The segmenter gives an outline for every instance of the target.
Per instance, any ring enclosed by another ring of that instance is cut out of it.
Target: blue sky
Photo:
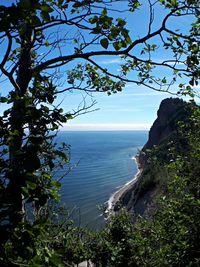
[[[86,114],[76,118],[68,123],[68,125],[64,126],[64,129],[69,130],[134,130],[149,129],[157,115],[157,111],[162,100],[168,97],[173,97],[167,93],[158,92],[133,84],[127,84],[123,92],[108,96],[104,94],[95,94],[94,97],[97,101],[96,108],[100,110]],[[131,25],[131,32],[132,36],[142,36],[147,30],[147,18],[148,8],[145,4],[141,9],[137,11],[133,21],[131,15],[125,15],[125,19],[128,21],[128,25]],[[101,62],[101,65],[112,71],[117,70],[118,66],[120,62],[119,58],[114,57],[110,59],[106,58],[97,59],[98,62]],[[175,28],[184,28],[187,32],[187,25],[190,23],[188,17],[183,17],[176,21],[170,21],[169,23],[173,29]],[[157,28],[165,13],[166,12],[158,7],[153,27]],[[66,106],[76,105],[78,102],[78,96],[74,95],[66,101]],[[162,49],[162,55],[158,54],[156,56],[158,60],[168,59],[168,51]],[[163,69],[159,69],[157,73],[158,76],[163,75]],[[176,91],[178,83],[173,86]],[[188,97],[184,99],[188,101]]]
[[[65,130],[107,130],[148,130],[151,126],[157,115],[157,111],[162,100],[168,97],[173,97],[169,94],[160,92],[152,91],[141,86],[137,86],[133,84],[129,84],[123,91],[114,95],[108,96],[102,93],[96,94],[93,97],[97,100],[97,104],[93,107],[100,109],[93,112],[87,114],[81,115],[68,122],[63,128]],[[81,101],[81,96],[71,94],[71,96],[63,98],[63,105],[70,110],[76,110],[77,103]],[[88,96],[88,102],[90,102],[90,98]]]
[[[149,129],[156,117],[156,114],[160,104],[163,99],[171,96],[170,94],[158,92],[133,84],[128,83],[122,93],[112,94],[111,96],[101,93],[94,93],[93,96],[89,95],[86,96],[81,94],[80,92],[66,93],[58,96],[57,103],[62,102],[61,106],[66,112],[69,111],[76,110],[79,105],[84,99],[89,105],[94,99],[97,103],[93,108],[95,111],[76,117],[63,126],[62,130],[138,130]],[[132,15],[125,13],[118,14],[118,16],[125,18],[128,23],[131,34],[133,40],[139,36],[143,36],[147,31],[148,11],[148,6],[144,5],[141,9],[136,12],[133,19]],[[121,63],[119,58],[115,57],[106,58],[105,56],[100,58],[96,58],[96,61],[103,67],[116,74]],[[168,25],[174,29],[183,28],[187,32],[187,25],[189,25],[190,20],[186,15],[182,18],[180,18],[175,21],[171,20]],[[159,7],[155,11],[155,19],[152,27],[153,29],[159,26],[166,11]],[[169,55],[167,50],[162,49],[162,44],[155,40],[155,41],[160,47],[161,52],[155,55],[157,61],[167,60]],[[0,86],[2,96],[5,94],[9,85],[6,83],[2,83]],[[170,74],[162,69],[156,71],[155,75],[160,76],[166,75],[167,78]],[[118,4],[119,9],[123,10],[123,4]],[[0,108],[1,113],[5,108],[2,104]],[[2,4],[7,4],[9,1],[2,0]],[[174,84],[174,89],[177,89],[178,84]],[[144,0],[143,3],[147,4],[148,0]],[[139,51],[135,51],[136,55]]]
[[[158,92],[148,89],[143,86],[138,86],[134,84],[127,84],[123,92],[108,96],[105,94],[94,94],[94,98],[98,101],[94,108],[99,108],[99,110],[81,116],[74,119],[64,126],[64,129],[69,130],[136,130],[149,129],[157,116],[157,111],[162,100],[168,97],[173,97],[168,93]],[[132,15],[124,15],[124,17],[127,21],[130,28],[132,37],[142,36],[147,30],[147,22],[148,6],[144,5],[135,13],[133,21]],[[97,59],[97,62],[101,62],[101,65],[111,71],[116,72],[118,68],[118,64],[120,63],[120,59],[115,57],[109,59],[104,57],[105,58]],[[186,15],[182,18],[178,18],[176,21],[170,20],[168,25],[173,29],[182,28],[186,32],[191,21]],[[160,24],[166,11],[159,7],[155,11],[155,18],[153,26],[155,29]],[[62,104],[70,107],[75,106],[80,100],[76,94],[68,98],[66,97]],[[156,55],[157,60],[168,60],[168,51],[161,48],[162,52]],[[164,75],[162,68],[155,73],[159,76]],[[172,86],[177,91],[178,83]],[[189,97],[182,98],[189,101]],[[147,4],[147,0],[143,1],[143,3]],[[166,77],[168,74],[166,71]]]

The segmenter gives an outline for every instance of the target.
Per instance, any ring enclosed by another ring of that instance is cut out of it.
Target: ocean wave
[[[137,171],[135,175],[134,174],[134,178],[129,181],[119,188],[120,189],[116,191],[112,194],[107,202],[108,204],[107,203],[107,208],[105,212],[107,214],[109,214],[113,209],[114,202],[113,204],[116,195],[122,190],[132,183],[132,182],[136,180],[134,179],[137,179],[139,172],[140,174],[140,169],[139,171],[137,161],[135,156],[133,156],[132,159],[136,161],[135,162],[137,166]]]

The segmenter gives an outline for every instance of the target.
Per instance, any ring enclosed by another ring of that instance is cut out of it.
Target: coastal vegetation
[[[145,218],[129,214],[123,210],[111,218],[102,231],[93,233],[86,229],[75,227],[68,214],[59,204],[59,191],[62,177],[54,180],[54,174],[58,168],[66,169],[70,160],[69,146],[63,142],[59,147],[55,140],[59,127],[76,116],[90,111],[96,102],[86,104],[85,98],[75,111],[63,111],[58,100],[59,93],[79,91],[89,94],[95,92],[104,92],[110,94],[120,92],[125,86],[126,82],[144,86],[153,90],[170,92],[171,86],[177,83],[177,90],[170,93],[193,97],[197,94],[194,87],[198,86],[199,70],[199,4],[197,0],[172,0],[148,1],[149,20],[146,24],[148,31],[138,38],[132,34],[127,21],[118,15],[122,12],[117,4],[121,1],[16,0],[0,6],[0,34],[1,60],[0,64],[1,80],[4,87],[0,99],[3,109],[0,120],[0,267],[23,266],[72,266],[86,260],[90,260],[98,266],[199,266],[199,180],[200,141],[199,108],[194,102],[184,104],[187,112],[176,122],[177,127],[175,135],[150,151],[148,167],[152,172],[148,179],[143,179],[139,189],[140,195],[148,189],[150,184],[156,185],[159,183],[163,186]],[[120,57],[120,73],[114,73],[103,67],[96,59],[101,56]],[[181,31],[171,29],[169,21],[189,16],[188,29]],[[141,6],[143,1],[126,1],[125,14],[134,15]],[[155,5],[162,9],[164,15],[158,27],[153,27]],[[170,50],[168,59],[158,59],[159,49]],[[169,75],[157,75],[159,68],[166,71]]]
[[[146,208],[145,216],[137,216],[135,213],[131,215],[123,210],[113,217],[101,235],[95,237],[97,250],[94,250],[94,255],[98,254],[97,261],[97,266],[199,266],[200,262],[200,258],[198,246],[199,242],[200,211],[199,200],[199,163],[200,157],[199,153],[200,143],[199,137],[200,123],[200,108],[193,103],[182,103],[182,108],[186,111],[185,115],[176,126],[176,139],[173,132],[167,138],[163,140],[161,145],[156,147],[149,152],[147,169],[142,176],[136,189],[142,198],[145,190],[145,192],[151,189],[149,185],[157,186],[156,195],[151,203]],[[162,155],[165,154],[171,159],[166,161],[166,157]],[[101,249],[97,246],[101,243]],[[185,144],[180,147],[180,143]],[[136,196],[139,197],[137,191]],[[133,200],[132,206],[134,206]]]
[[[154,157],[150,156],[151,163],[149,168],[153,171],[154,167],[158,163],[154,177],[159,184],[160,190],[153,202],[147,211],[145,218],[141,217],[135,218],[136,222],[132,224],[133,217],[123,211],[112,219],[105,231],[103,237],[108,243],[105,247],[105,251],[110,253],[106,263],[98,266],[199,266],[200,262],[200,258],[198,246],[199,242],[200,211],[199,200],[199,167],[199,163],[200,157],[199,153],[200,143],[199,137],[200,123],[200,108],[193,103],[189,104],[184,103],[190,113],[177,127],[177,139],[186,141],[181,153],[177,148],[178,143],[174,142],[169,139],[164,141],[166,148],[165,153],[171,156],[171,161],[166,161],[158,152],[163,152],[162,147],[158,147],[153,151]],[[140,187],[148,189],[148,183],[144,182],[147,174],[146,173]],[[101,257],[105,259],[105,254],[98,250]]]

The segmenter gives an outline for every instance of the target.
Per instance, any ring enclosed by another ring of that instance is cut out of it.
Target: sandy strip
[[[142,169],[140,168],[139,167],[138,159],[136,157],[132,158],[136,161],[137,167],[138,168],[137,172],[132,180],[128,182],[112,195],[108,201],[108,206],[106,210],[106,213],[109,214],[113,214],[114,212],[114,208],[117,202],[119,202],[122,196],[128,192],[135,184],[138,180],[142,172]]]

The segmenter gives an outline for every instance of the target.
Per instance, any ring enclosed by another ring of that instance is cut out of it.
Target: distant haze
[[[71,123],[69,122],[63,126],[62,130],[73,131],[108,131],[131,130],[149,130],[151,126],[152,125],[147,123],[135,124],[131,124],[127,123],[121,124],[109,124],[103,123],[99,124],[90,123],[92,124],[86,123],[80,124],[82,123],[77,124]]]

